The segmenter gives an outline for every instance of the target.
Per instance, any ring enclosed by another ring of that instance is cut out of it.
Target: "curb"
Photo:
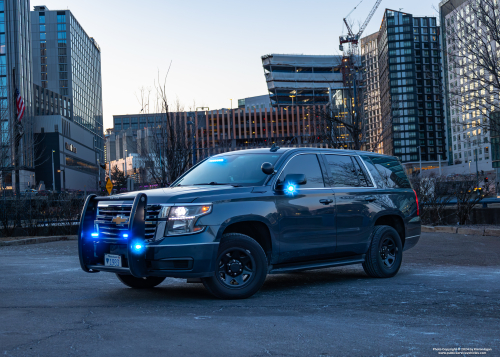
[[[493,236],[497,236],[500,237],[500,228],[474,228],[468,227],[470,228],[451,226],[427,226],[421,225],[421,232],[438,233],[436,232],[447,233],[468,235]]]
[[[3,246],[12,246],[27,245],[44,243],[60,241],[77,240],[77,235],[68,235],[64,236],[60,236],[40,237],[31,237],[29,238],[10,241],[6,241],[0,242],[0,247]]]

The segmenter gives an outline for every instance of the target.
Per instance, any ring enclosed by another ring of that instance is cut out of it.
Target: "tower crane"
[[[343,19],[346,26],[348,33],[346,36],[340,36],[340,43],[339,50],[344,51],[344,44],[349,42],[350,46],[350,54],[357,54],[357,48],[359,40],[362,34],[366,28],[380,4],[382,0],[377,0],[375,4],[364,22],[357,33],[355,35],[347,21],[347,19],[352,12],[360,5],[363,0]],[[344,52],[344,57],[347,53]]]

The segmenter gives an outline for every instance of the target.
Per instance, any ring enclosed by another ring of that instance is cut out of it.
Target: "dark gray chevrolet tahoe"
[[[402,263],[403,252],[418,243],[421,230],[417,198],[399,161],[393,157],[358,151],[304,148],[282,149],[274,147],[270,149],[244,150],[215,155],[199,163],[183,175],[168,188],[129,193],[105,197],[88,196],[82,213],[78,240],[81,268],[87,272],[113,272],[127,286],[135,288],[153,288],[167,277],[186,278],[188,282],[202,282],[208,291],[219,298],[247,298],[258,291],[269,274],[361,263],[366,273],[371,277],[386,278],[396,275]]]

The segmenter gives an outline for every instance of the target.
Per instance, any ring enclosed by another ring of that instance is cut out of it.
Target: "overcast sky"
[[[112,115],[138,113],[141,108],[136,98],[141,87],[153,87],[158,71],[164,77],[172,61],[170,73],[167,82],[169,95],[173,102],[176,98],[187,107],[195,102],[197,106],[207,106],[213,109],[230,107],[232,98],[235,108],[239,99],[268,93],[261,64],[261,55],[273,53],[315,54],[338,54],[338,38],[344,29],[342,19],[360,2],[337,0],[265,0],[240,1],[218,0],[144,0],[140,1],[122,0],[47,0],[38,4],[31,0],[31,6],[46,5],[50,10],[70,9],[89,36],[94,37],[101,48],[103,92],[104,128],[112,127]],[[438,0],[383,0],[364,34],[368,35],[379,30],[384,8],[406,11],[416,16],[437,16]],[[367,16],[376,0],[363,0],[350,17],[356,23],[355,32]]]

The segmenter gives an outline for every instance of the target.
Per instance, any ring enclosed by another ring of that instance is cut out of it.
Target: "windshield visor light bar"
[[[224,159],[220,158],[221,159],[212,159],[208,160],[209,162],[214,163],[220,162],[224,162]]]

